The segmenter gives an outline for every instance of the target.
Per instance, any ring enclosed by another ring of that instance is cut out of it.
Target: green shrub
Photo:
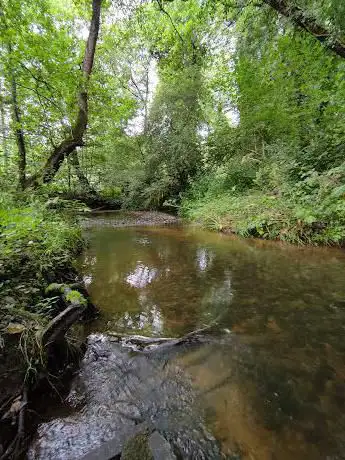
[[[62,265],[81,247],[82,241],[80,230],[72,220],[62,216],[58,212],[47,209],[41,202],[37,201],[33,204],[19,207],[11,207],[7,201],[7,207],[3,204],[0,210],[0,257],[3,270],[13,269],[17,265],[22,268],[24,259],[26,268],[30,265],[32,271],[37,272],[37,276],[48,270]]]
[[[227,190],[224,186],[220,187],[218,182],[213,180],[213,176],[203,178],[191,188],[190,192],[183,198],[180,210],[181,215],[189,219],[200,223],[208,228],[218,230],[227,230],[245,236],[252,236],[271,239],[279,239],[295,243],[328,244],[342,244],[345,240],[345,166],[342,165],[325,173],[321,174],[313,170],[305,173],[303,178],[295,184],[291,183],[280,189],[275,188],[271,192],[257,189],[252,189],[244,193],[240,193],[234,189]],[[267,184],[272,187],[272,182]],[[276,184],[279,185],[279,179]]]

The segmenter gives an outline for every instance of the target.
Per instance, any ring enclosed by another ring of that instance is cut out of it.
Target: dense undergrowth
[[[80,348],[74,346],[74,341],[60,341],[59,348],[53,349],[54,344],[45,344],[44,335],[50,320],[65,308],[67,303],[73,304],[75,297],[71,298],[75,292],[86,305],[86,301],[78,291],[69,290],[64,303],[60,292],[55,288],[75,281],[77,273],[74,264],[75,257],[83,245],[81,231],[74,216],[76,210],[84,209],[79,203],[58,199],[50,199],[43,195],[22,195],[14,193],[2,193],[0,202],[0,445],[5,458],[20,458],[20,452],[24,452],[28,441],[37,423],[37,412],[30,410],[35,391],[41,394],[40,388],[44,388],[45,397],[51,397],[50,393],[57,396],[63,387],[63,379],[67,372],[80,359]],[[72,339],[77,337],[74,332]],[[24,431],[24,417],[26,422]]]
[[[81,232],[75,220],[61,210],[51,209],[59,204],[53,200],[47,201],[42,198],[32,198],[28,201],[3,194],[0,205],[0,346],[1,364],[5,366],[7,378],[13,373],[16,378],[21,378],[22,372],[26,373],[25,379],[35,378],[36,369],[40,367],[43,356],[37,337],[40,330],[57,311],[57,297],[45,297],[45,290],[50,283],[74,277],[73,259],[82,246]],[[9,363],[14,357],[15,369]],[[66,205],[60,203],[61,208],[66,209]]]
[[[180,211],[183,216],[213,230],[233,232],[246,237],[251,236],[269,239],[278,239],[299,244],[343,244],[345,240],[345,163],[322,173],[311,170],[304,173],[299,181],[294,180],[288,168],[271,167],[267,175],[267,169],[258,167],[256,172],[245,170],[245,175],[235,174],[220,168],[214,173],[200,179],[194,183],[190,191],[183,197]]]

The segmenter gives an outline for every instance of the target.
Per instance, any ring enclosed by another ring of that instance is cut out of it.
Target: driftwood
[[[205,333],[209,333],[215,330],[216,326],[216,321],[208,325],[193,331],[181,337],[163,337],[159,338],[136,335],[127,335],[110,331],[108,334],[112,337],[114,341],[118,341],[123,347],[132,349],[133,351],[150,352],[169,347],[177,346],[189,343],[201,341],[205,340]]]
[[[82,283],[64,284],[53,283],[46,290],[46,295],[59,295],[66,308],[51,320],[41,334],[41,345],[45,348],[54,344],[54,343],[59,344],[63,343],[65,339],[65,335],[73,324],[83,317],[93,315],[95,314],[96,309],[90,300],[87,290]]]

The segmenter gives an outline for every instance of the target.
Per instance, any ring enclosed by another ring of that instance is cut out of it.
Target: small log
[[[176,346],[196,341],[202,341],[204,338],[202,334],[209,332],[217,325],[214,321],[213,323],[193,331],[181,337],[159,337],[161,338],[136,335],[129,335],[113,332],[108,332],[108,335],[115,338],[125,347],[133,349],[135,351],[150,352],[168,347]]]
[[[48,286],[45,291],[47,296],[61,296],[62,300],[66,306],[80,304],[84,306],[84,314],[83,312],[84,319],[89,319],[94,317],[98,314],[98,310],[95,306],[91,301],[89,294],[84,284],[80,282],[70,284],[58,283],[53,283]]]
[[[66,333],[69,329],[83,314],[85,310],[85,306],[76,303],[68,307],[50,321],[45,329],[42,334],[41,339],[42,346],[45,347],[54,343],[63,341]]]

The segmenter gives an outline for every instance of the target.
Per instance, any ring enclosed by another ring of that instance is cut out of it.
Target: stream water
[[[174,446],[181,446],[181,458],[228,458],[268,460],[345,459],[345,251],[322,248],[304,248],[270,242],[243,239],[212,233],[180,224],[160,226],[126,226],[130,217],[118,214],[99,217],[87,227],[88,247],[81,260],[82,274],[94,302],[103,314],[86,328],[86,334],[93,334],[86,361],[92,372],[83,371],[75,387],[91,386],[94,409],[75,409],[80,418],[63,422],[61,418],[41,427],[39,432],[41,455],[33,454],[31,458],[78,458],[72,453],[70,457],[61,448],[49,454],[44,449],[48,444],[57,443],[60,435],[73,453],[73,439],[83,438],[82,448],[78,444],[78,452],[87,452],[87,440],[107,422],[107,436],[100,434],[99,439],[110,439],[119,428],[119,412],[114,400],[126,390],[118,388],[135,366],[137,382],[136,390],[131,393],[132,405],[141,403],[141,420],[150,420]],[[112,344],[106,334],[110,331],[161,337],[180,336],[215,321],[218,325],[220,335],[204,343],[186,346],[163,357],[147,356],[121,350],[118,344]],[[107,364],[98,369],[94,349],[97,343],[105,343]],[[125,368],[119,377],[119,361]],[[193,450],[194,435],[199,446]],[[117,226],[120,217],[125,219],[123,225]],[[190,410],[191,400],[198,413]],[[201,442],[197,432],[203,433]]]

